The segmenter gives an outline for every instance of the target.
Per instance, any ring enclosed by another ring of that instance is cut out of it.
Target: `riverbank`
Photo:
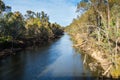
[[[48,43],[55,40],[59,38],[63,35],[65,34],[63,32],[62,34],[54,36],[54,37],[48,39],[44,39],[40,38],[41,39],[35,38],[26,38],[17,40],[9,41],[1,42],[0,45],[0,59],[6,57],[10,55],[15,55],[16,53],[21,51],[29,47],[35,46],[39,46],[40,47],[47,44]]]
[[[113,64],[110,58],[111,55],[110,55],[103,50],[103,48],[98,45],[98,41],[97,43],[96,40],[90,37],[87,37],[87,34],[70,34],[74,43],[74,44],[73,46],[78,49],[83,53],[86,55],[88,55],[92,57],[92,58],[96,60],[96,63],[90,62],[92,63],[88,64],[91,70],[94,71],[98,66],[102,68],[101,74],[102,76],[110,78],[110,77],[115,78],[119,78],[119,67],[116,69],[115,69]],[[82,63],[85,63],[86,57],[84,57],[84,62]]]
[[[78,18],[73,19],[72,23],[68,26],[67,25],[66,31],[71,34],[74,41],[75,41],[76,45],[73,46],[80,48],[83,53],[86,53],[95,59],[100,65],[103,69],[103,71],[102,75],[105,76],[111,77],[112,76],[114,78],[119,78],[120,76],[120,23],[120,19],[118,19],[119,15],[117,14],[119,14],[118,10],[120,10],[120,5],[117,3],[120,3],[119,1],[111,1],[107,0],[106,2],[100,0],[90,1],[85,1],[83,0],[79,2],[77,6],[77,12],[81,14],[76,17]],[[115,14],[117,15],[114,15]]]

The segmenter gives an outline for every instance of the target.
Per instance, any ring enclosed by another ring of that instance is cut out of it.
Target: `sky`
[[[61,25],[63,26],[67,26],[68,25],[72,22],[73,18],[76,18],[77,14],[76,11],[77,3],[81,1],[79,0],[3,0],[5,4],[12,7],[12,11],[15,12],[15,11],[19,11],[23,14],[25,14],[27,10],[31,10],[36,12],[40,12],[43,11],[49,15],[50,21],[51,22],[53,23],[56,22]]]

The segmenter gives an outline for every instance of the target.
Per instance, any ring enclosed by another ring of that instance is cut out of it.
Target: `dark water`
[[[70,39],[69,35],[66,34],[59,39],[47,45],[40,48],[35,48],[27,50],[21,52],[16,55],[7,57],[6,59],[0,60],[0,80],[92,80],[95,76],[95,74],[90,71],[87,67],[83,65],[83,59],[82,55],[81,55],[75,51],[75,50],[72,46],[73,44],[71,40]]]

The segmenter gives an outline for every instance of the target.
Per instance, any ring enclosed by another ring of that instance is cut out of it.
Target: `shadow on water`
[[[51,43],[39,48],[40,47],[36,47],[29,49],[27,49],[23,51],[16,55],[7,57],[7,58],[0,60],[0,80],[92,80],[97,79],[97,77],[96,73],[91,72],[88,67],[84,66],[83,63],[82,55],[75,51],[75,50],[72,46],[73,44],[71,40],[70,39],[69,35],[66,34],[59,39],[52,42]]]

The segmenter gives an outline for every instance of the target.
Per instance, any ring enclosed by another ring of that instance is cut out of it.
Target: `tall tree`
[[[30,10],[28,10],[26,11],[27,15],[26,13],[25,15],[27,19],[34,18],[35,14],[36,13]]]

